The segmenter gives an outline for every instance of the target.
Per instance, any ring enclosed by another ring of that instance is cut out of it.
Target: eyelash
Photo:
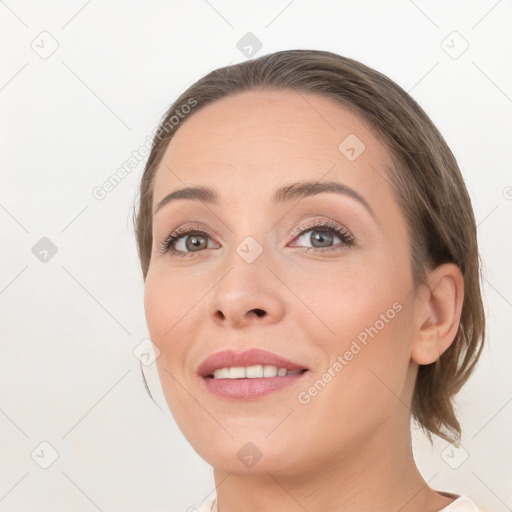
[[[327,248],[309,247],[300,247],[301,250],[317,252],[329,252],[335,250],[339,250],[342,245],[346,248],[352,247],[355,243],[355,239],[347,229],[332,221],[325,221],[313,221],[295,230],[292,234],[294,240],[309,231],[314,231],[319,230],[330,231],[340,238],[341,243]],[[178,228],[162,243],[158,251],[163,254],[168,253],[172,256],[185,257],[193,257],[195,252],[178,251],[172,248],[172,245],[181,238],[186,235],[194,234],[203,235],[211,238],[209,234],[201,229],[190,225],[184,228]],[[328,228],[326,229],[313,229],[315,228]]]

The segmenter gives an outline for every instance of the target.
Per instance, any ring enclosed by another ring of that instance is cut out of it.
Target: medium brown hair
[[[478,251],[476,226],[470,198],[455,158],[442,136],[422,108],[398,85],[381,73],[357,61],[331,52],[312,50],[290,50],[276,52],[237,64],[216,69],[194,83],[169,108],[155,133],[151,150],[141,181],[138,211],[133,212],[139,256],[144,280],[151,260],[153,191],[154,175],[173,136],[186,119],[210,103],[237,93],[253,90],[293,90],[299,93],[319,94],[332,99],[355,112],[364,121],[388,149],[392,165],[387,170],[387,178],[407,220],[411,252],[411,269],[415,286],[425,282],[428,271],[443,263],[452,262],[460,268],[464,278],[464,299],[459,326],[454,341],[435,363],[419,366],[411,407],[412,416],[422,428],[432,443],[432,433],[448,441],[460,443],[461,429],[454,410],[454,396],[468,379],[478,360],[483,347],[485,335],[485,317],[480,288],[480,257]]]

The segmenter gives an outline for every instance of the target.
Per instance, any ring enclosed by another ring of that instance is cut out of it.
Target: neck
[[[412,451],[410,428],[407,421],[407,428],[399,429],[391,423],[388,429],[379,427],[378,432],[357,444],[351,443],[351,448],[340,455],[334,455],[327,461],[321,461],[312,469],[313,465],[293,474],[285,471],[262,471],[258,473],[244,474],[228,473],[215,469],[214,475],[217,492],[217,506],[219,512],[238,512],[242,510],[249,512],[295,512],[299,511],[318,512],[328,510],[334,512],[350,511],[369,512],[396,510],[403,512],[437,512],[454,500],[441,496],[429,487],[420,474],[415,464]]]

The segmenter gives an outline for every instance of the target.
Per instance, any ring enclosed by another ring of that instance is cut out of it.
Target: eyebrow
[[[337,182],[329,181],[327,182],[298,182],[283,186],[276,190],[271,199],[272,203],[276,205],[282,203],[296,199],[300,199],[316,195],[322,193],[329,192],[344,195],[353,198],[363,205],[374,218],[376,216],[367,201],[356,191],[346,185]],[[194,200],[214,204],[218,204],[218,196],[215,191],[209,188],[200,186],[195,186],[177,190],[166,195],[158,204],[154,210],[153,215],[159,211],[166,205],[174,201],[182,199]]]

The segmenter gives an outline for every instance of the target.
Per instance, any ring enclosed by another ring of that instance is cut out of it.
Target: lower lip
[[[225,379],[203,378],[208,390],[215,395],[225,398],[236,400],[248,400],[260,398],[288,387],[302,379],[307,371],[300,374],[261,378]]]

